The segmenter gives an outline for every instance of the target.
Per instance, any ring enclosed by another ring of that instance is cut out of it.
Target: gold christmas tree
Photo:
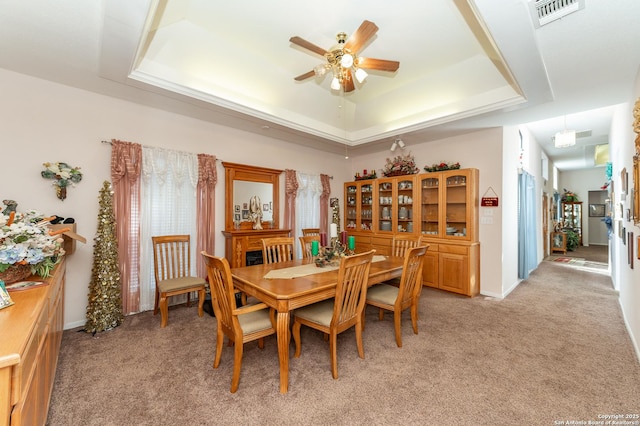
[[[98,216],[97,234],[94,240],[94,255],[86,318],[85,331],[92,334],[114,328],[121,324],[124,319],[122,307],[120,276],[118,261],[118,246],[116,234],[116,226],[113,205],[111,186],[109,182],[105,181],[99,195],[100,210]]]

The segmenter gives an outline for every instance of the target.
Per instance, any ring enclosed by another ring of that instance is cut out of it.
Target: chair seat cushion
[[[334,309],[334,299],[330,299],[297,309],[294,312],[294,316],[311,321],[328,327],[330,325]]]
[[[177,278],[160,281],[158,284],[158,288],[160,292],[167,292],[194,287],[201,285],[205,286],[206,282],[203,278],[195,277],[180,277],[182,278]]]
[[[399,293],[399,288],[391,285],[383,284],[375,285],[368,289],[366,299],[372,301],[382,303],[390,305],[394,305]]]
[[[245,314],[238,315],[238,320],[242,329],[244,335],[251,334],[263,330],[271,328],[272,324],[270,320],[269,309],[267,308],[260,310],[256,311]]]

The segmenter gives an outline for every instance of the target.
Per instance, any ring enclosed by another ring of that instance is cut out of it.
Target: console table
[[[52,276],[45,280],[47,285],[9,293],[15,304],[0,311],[0,332],[3,336],[0,340],[0,426],[11,425],[44,425],[46,421],[63,331],[63,304],[65,269],[64,258],[54,271]],[[27,280],[41,280],[41,277],[33,276]]]
[[[229,262],[231,268],[242,267],[247,266],[247,253],[255,251],[262,253],[262,244],[261,240],[264,238],[283,237],[287,237],[291,234],[289,229],[265,229],[259,230],[247,229],[241,230],[221,231],[225,238],[225,256]]]

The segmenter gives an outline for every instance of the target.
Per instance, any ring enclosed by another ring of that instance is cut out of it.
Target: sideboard
[[[225,238],[225,256],[229,263],[231,268],[246,266],[252,262],[247,262],[247,254],[253,252],[258,253],[261,260],[262,248],[262,238],[286,237],[290,236],[290,229],[264,229],[260,230],[246,229],[241,229],[229,231],[221,231]]]
[[[0,379],[0,426],[35,425],[45,425],[47,417],[63,330],[63,305],[65,270],[64,259],[56,268],[51,277],[45,280],[47,285],[10,293],[14,305],[0,310]],[[41,280],[40,277],[31,277],[27,280]]]

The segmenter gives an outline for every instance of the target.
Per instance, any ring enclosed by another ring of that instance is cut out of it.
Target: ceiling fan
[[[324,75],[327,71],[331,70],[333,77],[331,84],[331,89],[338,90],[342,88],[344,92],[350,92],[355,89],[354,78],[361,84],[367,77],[366,69],[393,72],[399,68],[399,62],[387,60],[359,57],[357,52],[377,33],[378,27],[372,22],[365,20],[347,41],[347,34],[343,32],[338,33],[336,37],[338,43],[329,50],[324,49],[297,36],[291,37],[290,42],[326,58],[326,63],[318,65],[312,70],[293,78],[297,81],[302,81],[311,77]]]

